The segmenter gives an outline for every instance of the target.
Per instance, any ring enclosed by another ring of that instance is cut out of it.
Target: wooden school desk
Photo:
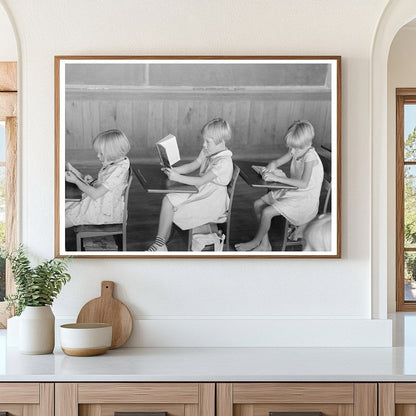
[[[195,186],[191,185],[182,184],[175,181],[169,180],[167,176],[161,171],[161,165],[132,164],[133,171],[143,188],[149,193],[196,193],[199,191]]]
[[[240,168],[240,175],[245,181],[249,185],[253,187],[258,187],[272,189],[297,189],[296,186],[289,185],[277,182],[264,181],[259,174],[252,169],[252,165],[262,166],[266,166],[265,162],[245,161],[237,161],[233,162]]]

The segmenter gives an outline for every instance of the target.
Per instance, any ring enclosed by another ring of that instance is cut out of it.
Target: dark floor
[[[162,194],[154,194],[145,192],[143,188],[135,176],[130,189],[128,208],[127,245],[127,251],[145,251],[154,240],[157,231],[160,207],[163,196]],[[240,176],[236,186],[232,211],[230,241],[230,249],[234,250],[234,243],[249,241],[254,235],[257,229],[257,225],[253,209],[253,202],[260,197],[265,194],[265,190],[260,188],[253,188],[246,184]],[[284,229],[284,217],[274,217],[269,235],[273,251],[281,251]],[[168,250],[173,251],[186,251],[188,233],[175,229],[168,243]],[[66,251],[75,251],[75,237],[72,229],[68,229],[66,233]],[[96,176],[99,166],[86,166],[75,165],[83,173]],[[296,245],[292,250],[301,250]]]

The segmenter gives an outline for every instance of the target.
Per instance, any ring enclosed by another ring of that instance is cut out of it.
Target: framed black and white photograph
[[[55,136],[56,159],[55,180],[55,256],[112,257],[217,257],[301,258],[319,257],[340,258],[341,110],[341,57],[301,57],[129,57],[57,56],[55,60]]]

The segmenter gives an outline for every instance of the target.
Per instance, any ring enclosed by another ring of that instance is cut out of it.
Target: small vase
[[[55,336],[55,318],[50,306],[26,306],[21,315],[19,321],[19,351],[24,354],[48,354],[53,352]]]

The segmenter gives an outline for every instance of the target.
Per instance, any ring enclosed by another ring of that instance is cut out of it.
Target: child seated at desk
[[[116,129],[103,132],[97,135],[93,141],[93,147],[102,165],[96,181],[89,175],[84,176],[68,162],[65,177],[66,181],[76,184],[83,193],[80,201],[67,203],[65,207],[65,226],[66,228],[78,225],[95,224],[94,225],[118,223],[122,223],[124,206],[123,193],[127,185],[129,174],[130,164],[129,160],[126,156],[130,149],[130,144],[124,133]]]
[[[233,170],[232,153],[227,149],[226,144],[231,138],[231,129],[228,123],[220,118],[216,118],[204,125],[201,131],[204,142],[202,150],[194,161],[172,169],[163,169],[170,180],[198,187],[198,193],[169,193],[163,199],[161,208],[157,235],[153,244],[148,248],[148,252],[167,251],[166,243],[171,231],[172,224],[174,223],[183,230],[188,230],[212,222],[220,222],[225,215],[229,202],[227,187],[232,177]],[[186,175],[199,169],[199,176],[190,176]]]
[[[262,178],[267,181],[276,181],[297,187],[299,189],[285,190],[273,190],[254,202],[255,214],[260,223],[257,233],[251,241],[235,245],[236,251],[271,251],[271,246],[268,235],[272,218],[278,215],[282,215],[292,224],[296,226],[294,234],[289,238],[296,240],[302,236],[303,228],[317,215],[321,188],[323,180],[323,166],[319,156],[311,145],[314,138],[314,129],[310,121],[295,121],[286,132],[285,141],[289,151],[284,155],[268,164]],[[290,162],[290,177],[287,177],[279,167]]]

